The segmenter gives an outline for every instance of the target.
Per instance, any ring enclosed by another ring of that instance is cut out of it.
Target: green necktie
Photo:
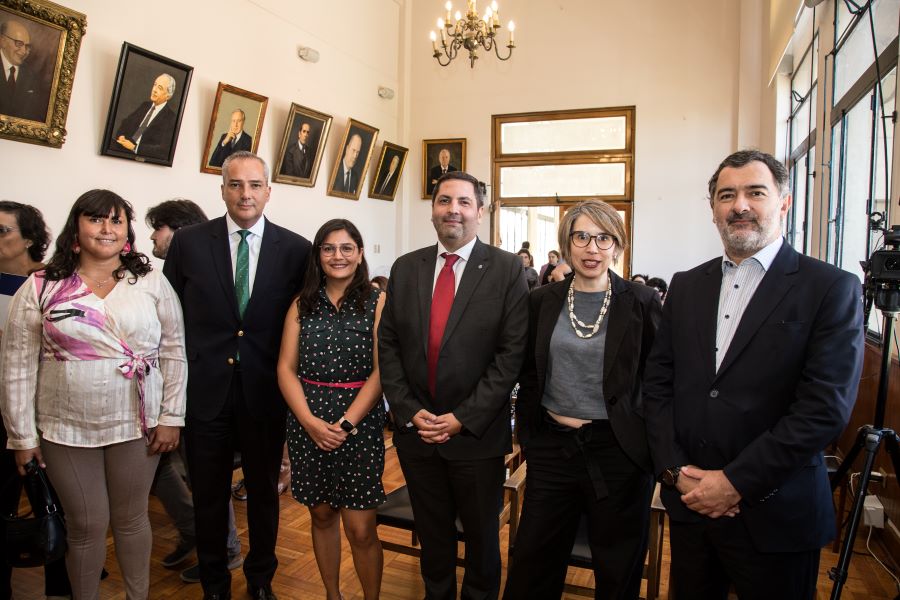
[[[249,246],[246,238],[250,234],[250,230],[238,230],[241,237],[238,247],[235,274],[235,291],[240,315],[243,318],[250,296],[249,271]]]

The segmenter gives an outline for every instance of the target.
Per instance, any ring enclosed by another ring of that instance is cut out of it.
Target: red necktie
[[[427,356],[428,370],[428,384],[432,399],[435,395],[436,385],[436,374],[439,354],[441,343],[451,309],[455,293],[455,276],[452,268],[460,256],[453,254],[444,253],[440,255],[445,259],[445,263],[438,276],[433,295],[431,308]]]

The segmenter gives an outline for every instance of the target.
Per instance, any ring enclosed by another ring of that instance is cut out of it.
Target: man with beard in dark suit
[[[311,128],[309,123],[303,121],[298,131],[297,142],[290,144],[285,154],[281,169],[281,175],[303,178],[309,178],[311,173],[313,155],[314,149],[310,148],[309,144],[309,140]]]
[[[131,152],[135,155],[163,160],[167,159],[170,151],[176,122],[176,113],[167,105],[175,91],[176,82],[172,76],[164,73],[156,78],[151,89],[150,99],[142,104],[132,113],[121,122],[110,148],[114,150]]]

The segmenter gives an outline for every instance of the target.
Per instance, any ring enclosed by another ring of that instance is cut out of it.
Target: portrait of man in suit
[[[782,237],[782,223],[792,203],[787,169],[775,157],[754,149],[732,153],[720,165],[708,183],[712,215],[724,247],[723,255],[673,277],[668,289],[661,323],[645,371],[643,401],[654,467],[663,484],[662,497],[671,521],[671,596],[725,600],[732,584],[740,597],[815,599],[820,550],[835,534],[835,515],[823,451],[845,428],[854,404],[862,366],[864,340],[860,280],[852,274],[795,251]]]
[[[456,599],[456,519],[458,515],[466,534],[465,573],[462,585],[462,598],[498,598],[501,572],[498,531],[504,473],[504,455],[511,450],[510,393],[523,363],[527,332],[527,286],[519,257],[478,240],[477,230],[483,216],[484,200],[478,180],[464,171],[447,174],[433,194],[431,218],[439,243],[405,254],[394,263],[389,280],[386,303],[379,328],[379,364],[384,394],[390,405],[396,429],[394,441],[408,489],[421,546],[421,569],[427,599]]]
[[[458,170],[456,166],[451,163],[451,154],[449,148],[444,148],[440,149],[438,156],[438,163],[431,168],[429,175],[429,183],[428,192],[429,194],[433,193],[434,188],[439,178],[448,172],[450,172]]]
[[[240,450],[247,493],[251,545],[243,566],[250,597],[260,600],[275,599],[271,586],[277,565],[275,553],[279,509],[277,485],[285,436],[286,405],[277,385],[276,366],[285,312],[302,283],[311,243],[295,233],[272,223],[262,215],[271,193],[268,165],[254,154],[239,150],[223,161],[221,193],[227,214],[191,227],[179,229],[172,237],[163,271],[181,300],[186,325],[185,332],[189,363],[188,408],[184,433],[193,487],[197,549],[204,599],[220,600],[232,597],[226,545],[234,452]]]
[[[315,144],[310,140],[311,128],[311,124],[307,121],[302,121],[298,130],[296,142],[290,144],[286,150],[284,159],[282,163],[281,172],[284,175],[303,178],[310,178],[315,151]]]
[[[210,166],[217,167],[221,167],[227,157],[238,151],[250,151],[252,147],[252,137],[244,131],[244,125],[246,118],[245,112],[241,109],[235,109],[231,114],[230,125],[229,129],[220,136],[209,162]]]
[[[361,178],[360,173],[360,169],[357,165],[363,143],[362,136],[358,133],[352,133],[345,146],[340,166],[337,170],[333,183],[333,190],[350,194],[355,194]]]
[[[130,152],[137,156],[150,157],[163,160],[168,158],[175,134],[176,114],[168,104],[175,92],[176,80],[170,74],[162,73],[153,80],[149,100],[140,104],[135,110],[122,120],[110,145],[110,149]]]
[[[34,49],[29,31],[25,24],[16,20],[10,19],[0,23],[0,59],[3,69],[0,84],[0,114],[31,120],[42,121],[46,119],[49,104],[50,84],[45,75],[30,68],[35,61],[29,60]]]

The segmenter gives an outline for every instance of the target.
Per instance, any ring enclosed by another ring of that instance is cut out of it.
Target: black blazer
[[[138,145],[136,155],[150,157],[162,160],[168,159],[175,131],[176,116],[168,103],[150,123],[144,131]],[[117,132],[110,142],[110,149],[127,153],[127,150],[115,141],[121,135],[133,142],[131,137],[138,128],[152,105],[152,101],[145,101],[137,109],[122,121]]]
[[[251,414],[258,418],[268,418],[284,412],[285,404],[277,384],[275,373],[285,315],[292,299],[301,286],[311,245],[306,239],[266,220],[252,293],[243,318],[239,314],[235,292],[225,217],[219,217],[208,222],[179,229],[173,237],[163,270],[181,300],[185,319],[186,347],[189,368],[187,414],[202,421],[215,419],[224,404],[235,367],[230,362],[240,354],[240,366],[245,397]]]
[[[661,305],[654,289],[629,282],[610,272],[612,295],[607,315],[608,322],[604,351],[603,394],[610,423],[617,441],[628,456],[639,466],[650,473],[652,468],[643,415],[642,380],[645,363],[650,351],[661,315]],[[541,404],[546,382],[550,341],[561,310],[565,310],[567,293],[572,279],[540,287],[531,293],[529,301],[529,326],[528,345],[520,381],[520,387],[516,405],[518,439],[525,447],[533,435],[545,427],[544,416],[546,411]]]
[[[224,146],[222,144],[228,132],[222,134],[214,148],[213,154],[209,160],[209,166],[221,167],[226,159],[232,154],[239,151],[251,151],[252,145],[252,136],[249,136],[246,132],[242,131],[240,138],[235,143],[234,141]]]
[[[393,266],[379,329],[379,362],[382,385],[397,427],[393,440],[399,449],[425,456],[437,451],[444,458],[459,459],[488,458],[503,455],[511,450],[510,394],[521,368],[527,337],[527,288],[519,256],[476,241],[460,281],[449,316],[440,351],[436,398],[428,390],[427,365],[427,346],[437,249],[432,245],[400,257]],[[464,427],[462,433],[439,445],[421,443],[416,428],[405,426],[422,407],[437,415],[451,411]]]
[[[350,169],[349,187],[345,188],[344,183],[344,169],[343,164],[341,161],[334,181],[333,190],[351,194],[355,194],[360,180],[360,173],[357,171],[358,165],[354,165],[354,168]]]
[[[758,550],[765,552],[816,550],[828,542],[835,532],[833,504],[822,450],[844,430],[853,407],[862,366],[863,344],[861,289],[858,277],[798,253],[785,242],[748,304],[718,372],[715,368],[715,333],[722,274],[720,257],[674,277],[664,306],[663,318],[645,373],[645,411],[656,473],[668,468],[692,463],[704,469],[722,469],[742,497],[740,513]],[[704,519],[683,504],[676,489],[663,489],[663,500],[672,519],[684,521]]]
[[[286,152],[281,167],[281,174],[288,176],[304,178],[309,178],[311,174],[312,160],[312,156],[316,148],[307,144],[304,151],[301,151],[298,141],[291,142]]]

